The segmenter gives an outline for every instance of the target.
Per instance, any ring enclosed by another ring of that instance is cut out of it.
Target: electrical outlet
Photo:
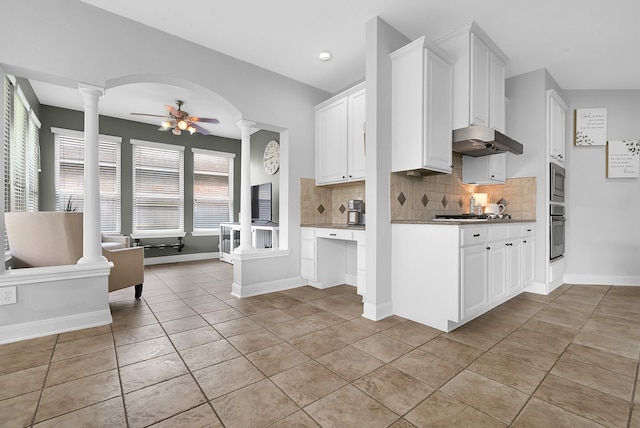
[[[0,288],[0,305],[4,305],[13,304],[17,303],[16,288],[14,285],[9,287],[4,287]]]

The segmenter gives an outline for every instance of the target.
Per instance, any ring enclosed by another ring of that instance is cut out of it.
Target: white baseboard
[[[151,257],[144,259],[144,266],[171,263],[184,262],[191,261],[208,260],[219,259],[219,252],[207,252],[209,253],[204,253],[182,254],[169,256]]]
[[[65,316],[61,317],[11,325],[0,327],[0,344],[8,343],[45,336],[53,334],[58,334],[83,329],[102,326],[112,323],[111,311],[107,309],[98,311]]]
[[[393,311],[392,302],[385,302],[381,304],[376,305],[369,303],[365,301],[363,307],[363,317],[374,321],[378,321],[390,316],[393,315]]]
[[[544,283],[538,282],[534,282],[533,284],[525,288],[524,291],[536,294],[546,295],[548,294],[547,289],[547,285]]]
[[[622,276],[600,275],[595,275],[565,274],[563,279],[565,284],[588,285],[603,285],[610,286],[608,285],[619,286],[640,286],[640,276]]]
[[[295,288],[306,285],[307,281],[300,277],[290,277],[292,278],[280,279],[278,280],[252,284],[242,286],[234,282],[232,285],[232,290],[231,294],[235,297],[241,298],[248,297]]]

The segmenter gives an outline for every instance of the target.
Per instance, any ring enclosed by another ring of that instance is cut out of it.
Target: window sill
[[[133,233],[130,235],[132,239],[143,239],[164,238],[180,238],[185,237],[186,233],[182,231],[158,231],[154,232],[150,231],[148,232],[143,232]]]
[[[220,229],[214,229],[210,230],[202,230],[194,231],[190,232],[192,236],[196,237],[211,236],[219,236],[220,234]]]

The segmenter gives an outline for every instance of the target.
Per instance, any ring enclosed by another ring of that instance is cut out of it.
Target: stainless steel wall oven
[[[563,256],[565,251],[565,224],[566,220],[565,215],[565,207],[562,205],[554,204],[550,204],[550,260],[554,260]]]
[[[550,202],[564,202],[565,198],[565,169],[553,162],[550,162]]]

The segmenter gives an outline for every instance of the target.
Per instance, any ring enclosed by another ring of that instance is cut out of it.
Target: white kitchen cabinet
[[[392,92],[391,96],[392,112],[392,171],[427,170],[448,173],[452,171],[452,135],[453,69],[444,53],[429,40],[423,37],[392,53]]]
[[[301,231],[301,276],[306,279],[310,285],[319,288],[326,288],[342,284],[355,285],[360,295],[366,293],[366,232],[362,230],[354,230],[348,229],[303,227]]]
[[[533,223],[489,223],[482,225],[392,224],[392,298],[394,314],[398,315],[443,331],[450,331],[508,300],[521,292],[527,281],[533,281]]]
[[[365,83],[362,83],[316,106],[316,185],[365,180],[365,163],[366,145],[365,132],[366,110],[366,94]]]
[[[563,163],[565,159],[565,142],[566,138],[565,131],[566,121],[566,112],[569,108],[555,90],[551,89],[546,91],[547,99],[547,136],[549,155],[556,160]]]
[[[453,129],[458,129],[473,125],[488,126],[504,133],[505,127],[505,66],[507,58],[500,48],[483,32],[477,24],[471,22],[433,41],[455,59],[454,78]]]
[[[462,181],[467,184],[504,184],[506,181],[506,153],[477,157],[462,155]]]

